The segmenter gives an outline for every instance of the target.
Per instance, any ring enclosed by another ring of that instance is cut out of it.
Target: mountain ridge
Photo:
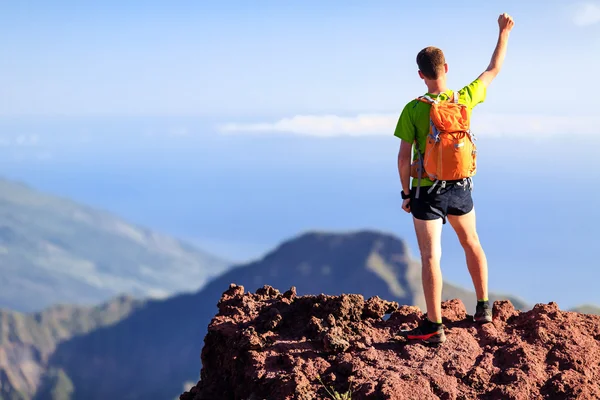
[[[414,260],[405,241],[392,234],[375,230],[359,230],[351,232],[308,231],[289,238],[255,261],[237,265],[211,280],[199,290],[175,295],[165,299],[136,300],[131,296],[123,295],[104,305],[89,308],[66,305],[58,305],[37,313],[23,314],[0,310],[0,331],[7,333],[0,337],[0,384],[9,400],[98,400],[102,399],[155,400],[172,399],[185,390],[184,385],[198,380],[200,374],[199,361],[208,327],[216,312],[224,290],[233,283],[244,286],[248,292],[260,292],[265,285],[284,288],[295,287],[297,295],[318,296],[322,293],[331,296],[358,293],[366,299],[376,297],[412,307],[422,301],[419,263]],[[475,293],[453,285],[444,284],[444,300],[463,298],[465,303],[475,303]],[[493,294],[492,301],[509,299],[522,310],[530,306],[515,297]]]
[[[295,286],[299,294],[320,293],[334,294],[362,292],[365,297],[377,296],[390,300],[411,304],[419,298],[420,285],[419,266],[409,257],[406,244],[395,236],[374,231],[360,231],[354,234],[320,233],[301,234],[283,242],[272,251],[254,262],[236,266],[209,282],[198,292],[185,294],[164,300],[149,300],[144,307],[115,324],[71,339],[59,345],[50,360],[50,366],[64,371],[74,386],[74,399],[96,400],[126,396],[131,400],[172,398],[181,392],[183,383],[197,381],[199,376],[198,362],[208,325],[217,310],[216,306],[223,292],[232,282],[243,285],[249,290],[255,290],[267,284],[283,288]],[[473,302],[475,295],[471,292],[448,285],[456,293]],[[99,378],[112,384],[99,387],[92,382]],[[396,283],[391,285],[381,277],[391,275]],[[400,288],[402,296],[394,294],[394,285]],[[88,363],[89,359],[95,359],[93,366]],[[119,369],[114,370],[108,367],[118,365]]]

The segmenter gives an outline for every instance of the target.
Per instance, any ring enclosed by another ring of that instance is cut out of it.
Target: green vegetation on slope
[[[74,386],[70,379],[62,369],[57,369],[51,368],[46,373],[41,387],[39,391],[40,395],[35,395],[34,400],[72,400],[74,392]]]
[[[184,291],[197,290],[210,278],[224,271],[225,263],[173,238],[129,224],[108,213],[83,206],[68,200],[38,192],[20,184],[0,179],[0,282],[3,288],[0,292],[0,307],[21,311],[36,311],[58,303],[81,304],[98,304],[122,293],[143,297],[163,296]]]
[[[79,335],[83,335],[101,327],[107,327],[121,320],[142,307],[145,303],[130,297],[122,296],[100,306],[94,307],[56,306],[41,312],[29,314],[0,310],[0,398],[28,400],[37,392],[43,392],[45,396],[38,399],[57,400],[69,400],[74,391],[74,386],[64,370],[49,366],[49,360],[59,343]]]

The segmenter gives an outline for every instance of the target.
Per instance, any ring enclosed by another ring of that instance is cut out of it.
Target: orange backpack
[[[444,101],[434,100],[427,95],[419,97],[417,100],[431,104],[430,115],[430,129],[424,152],[419,149],[417,141],[414,142],[419,156],[412,166],[412,177],[418,178],[416,198],[418,198],[420,189],[420,183],[423,173],[435,183],[429,190],[429,194],[440,181],[442,188],[446,186],[446,181],[452,181],[470,179],[476,172],[476,153],[475,139],[470,130],[470,115],[468,107],[458,102],[458,93],[454,92],[452,100]]]

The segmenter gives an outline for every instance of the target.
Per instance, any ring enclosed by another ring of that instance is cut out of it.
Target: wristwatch
[[[406,195],[405,194],[403,190],[402,189],[401,194],[403,200],[410,199],[411,195],[410,197],[410,194]]]

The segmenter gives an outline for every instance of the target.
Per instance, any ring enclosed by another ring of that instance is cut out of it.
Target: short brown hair
[[[425,48],[419,52],[416,59],[419,69],[423,74],[426,77],[430,79],[438,79],[444,72],[445,58],[443,53],[441,49],[431,46]]]

